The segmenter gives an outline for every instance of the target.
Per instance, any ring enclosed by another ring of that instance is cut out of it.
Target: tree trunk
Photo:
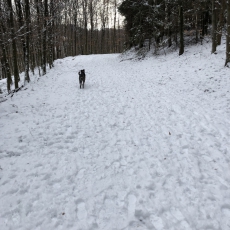
[[[93,37],[94,23],[94,19],[93,21],[94,17],[94,12],[93,5],[93,1],[91,0],[89,4],[89,8],[90,20],[90,28],[91,26],[90,31],[90,54],[94,53],[93,52]]]
[[[35,74],[34,70],[36,66],[35,59],[35,52],[36,54],[35,46],[30,44],[30,47],[32,47],[32,49],[30,49],[30,68],[33,75]]]
[[[2,21],[1,19],[0,22],[0,43],[2,51],[2,56],[1,60],[2,70],[4,74],[7,79],[7,87],[8,93],[10,92],[12,81],[10,69],[10,66],[7,58],[6,51],[6,47],[4,43],[4,35],[6,32],[6,30]],[[2,15],[2,10],[0,5],[0,15]]]
[[[37,38],[36,42],[37,50],[37,64],[39,72],[39,76],[41,76],[40,70],[39,66],[42,66],[42,62],[43,60],[42,56],[41,41],[42,43],[41,34],[41,26],[40,22],[41,14],[41,10],[42,4],[41,0],[35,0],[36,7],[37,19]]]
[[[50,14],[51,18],[49,22],[48,31],[48,35],[49,41],[48,39],[49,53],[49,57],[48,61],[49,63],[49,67],[52,68],[53,66],[53,43],[54,37],[53,33],[54,33],[53,29],[54,25],[53,26],[54,10],[54,4],[53,0],[50,0]]]
[[[14,23],[13,10],[11,0],[7,0],[7,2],[9,13],[8,11],[9,15],[8,22],[9,22],[10,32],[12,34],[10,34],[12,42],[13,61],[14,79],[15,89],[19,88],[18,83],[20,81],[18,65],[17,55],[16,38],[14,28]]]
[[[77,54],[77,17],[75,13],[74,20],[74,56],[78,55]]]
[[[198,43],[198,33],[199,35],[198,26],[198,13],[196,12],[195,18],[195,22],[196,36],[196,43]]]
[[[117,41],[116,36],[117,36],[116,33],[116,23],[117,9],[117,0],[114,0],[114,24],[113,28],[114,32],[113,37],[113,52],[116,53],[117,52],[116,45],[116,39]]]
[[[224,1],[226,0],[221,0],[220,4],[219,15],[219,20],[217,26],[217,35],[216,39],[217,41],[217,45],[220,45],[221,43],[222,34],[222,30],[224,26],[224,10],[225,12],[224,8],[225,10],[224,4],[225,6]]]
[[[42,65],[43,75],[47,74],[46,73],[46,69],[47,57],[46,58],[47,53],[46,46],[47,46],[46,41],[47,31],[47,27],[48,11],[48,0],[44,0],[44,16],[43,31],[43,56]]]
[[[26,29],[25,42],[26,40],[25,45],[25,51],[26,49],[25,56],[25,82],[30,82],[29,71],[29,63],[30,59],[29,54],[30,53],[29,50],[29,43],[30,39],[29,41],[30,25],[30,11],[29,0],[25,0],[25,19]]]
[[[183,8],[182,3],[181,1],[179,8],[179,28],[180,40],[179,55],[182,55],[184,52],[184,23]]]
[[[168,47],[171,47],[172,45],[172,40],[171,36],[172,34],[170,22],[171,14],[171,10],[169,6],[169,2],[167,1],[165,6],[166,22],[166,26],[167,24],[166,30],[168,39],[167,43],[168,41]]]
[[[101,39],[100,44],[101,42],[100,47],[101,45],[100,53],[103,54],[105,50],[105,35],[106,19],[107,19],[106,16],[106,0],[103,0],[103,8],[101,14],[100,13],[101,19]]]
[[[88,54],[88,23],[87,8],[88,2],[87,0],[83,0],[83,10],[84,26],[84,36],[85,34],[84,41],[84,54]]]
[[[212,49],[211,53],[215,53],[216,51],[217,44],[216,39],[217,26],[216,13],[215,0],[212,0]]]
[[[225,66],[227,66],[227,65],[230,61],[230,0],[228,0],[227,3],[227,28],[226,43],[226,57]]]
[[[22,44],[23,50],[23,66],[25,66],[26,50],[26,43],[24,34],[25,34],[24,24],[23,17],[23,12],[21,4],[21,0],[15,0],[16,12],[17,12],[19,27],[20,25],[20,30],[22,35],[20,39]]]

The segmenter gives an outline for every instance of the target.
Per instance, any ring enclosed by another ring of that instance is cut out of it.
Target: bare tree
[[[47,29],[48,13],[48,0],[44,0],[44,14],[43,31],[43,54],[42,58],[43,56],[42,65],[43,75],[47,74],[46,73],[46,69],[47,57],[46,58],[47,52]]]
[[[8,16],[8,22],[10,29],[10,35],[12,42],[13,61],[13,65],[14,79],[15,89],[17,89],[19,87],[18,82],[20,81],[18,65],[17,50],[16,41],[16,37],[14,27],[14,22],[13,11],[12,4],[11,0],[7,0],[8,11],[7,11],[9,15]]]
[[[216,10],[216,0],[212,0],[212,49],[211,53],[215,53],[216,52],[217,42],[216,37],[217,39],[217,25]]]
[[[226,7],[226,0],[220,0],[217,5],[219,6],[218,9],[219,7],[218,11],[219,19],[217,25],[217,33],[216,37],[217,45],[220,45],[221,44],[222,30],[224,26],[224,14]]]
[[[30,36],[29,37],[30,33],[30,5],[29,0],[25,0],[25,23],[26,29],[25,42],[26,40],[25,45],[25,82],[30,82],[29,72],[29,68],[30,56],[29,57],[30,52],[29,48]]]
[[[227,0],[227,5],[226,3],[227,9],[227,28],[226,43],[226,57],[225,66],[227,66],[227,65],[230,61],[230,0]]]
[[[10,67],[9,62],[7,58],[5,42],[4,36],[6,32],[6,27],[5,29],[4,21],[2,5],[0,3],[0,43],[2,51],[1,63],[2,67],[2,71],[3,73],[7,79],[7,88],[8,92],[10,92],[12,81]]]
[[[83,13],[84,29],[84,54],[88,54],[88,11],[87,13],[88,5],[88,0],[82,0]]]
[[[117,52],[116,45],[116,39],[117,41],[116,35],[117,37],[116,31],[116,27],[117,13],[117,0],[115,0],[113,1],[114,7],[114,11],[113,9],[114,14],[113,27],[113,36],[112,40],[113,44],[113,51],[114,53]]]

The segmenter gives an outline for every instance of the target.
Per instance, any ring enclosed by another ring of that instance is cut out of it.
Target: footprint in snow
[[[133,219],[134,215],[135,215],[136,201],[136,196],[132,194],[129,194],[128,197],[128,215],[129,219]]]
[[[83,221],[87,219],[87,211],[85,206],[85,202],[82,200],[80,199],[75,202],[77,205],[77,210],[76,210],[77,212],[77,216],[80,221]]]
[[[85,169],[83,169],[85,168],[81,169],[78,171],[77,178],[80,179],[84,177],[84,175]]]

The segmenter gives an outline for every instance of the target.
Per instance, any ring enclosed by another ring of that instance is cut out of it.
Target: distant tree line
[[[35,68],[38,68],[39,75],[46,75],[47,68],[52,68],[54,60],[68,56],[111,53],[120,52],[123,50],[124,34],[119,16],[117,13],[117,7],[119,0],[19,0],[0,0],[0,79],[7,78],[7,88],[10,93],[12,81],[16,90],[19,86],[20,79],[19,74],[25,72],[25,83],[30,81],[30,72],[34,73]]]
[[[149,49],[153,43],[156,50],[160,47],[170,47],[173,43],[177,46],[179,46],[179,55],[184,54],[184,35],[193,33],[195,42],[203,41],[203,40],[211,31],[212,41],[212,48],[211,53],[215,53],[217,46],[221,44],[221,39],[223,31],[226,33],[226,57],[225,66],[230,62],[230,0],[124,0],[119,7],[119,11],[125,18],[126,42],[126,48],[137,47],[142,48],[147,42]]]

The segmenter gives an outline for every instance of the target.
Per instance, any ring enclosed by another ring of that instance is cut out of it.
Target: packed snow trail
[[[119,230],[147,229],[166,230],[195,230],[217,229],[226,230],[230,229],[230,139],[229,119],[230,115],[229,78],[227,71],[214,55],[208,55],[199,59],[202,54],[198,47],[183,57],[172,54],[162,58],[150,58],[143,61],[126,60],[118,55],[96,55],[71,57],[56,61],[55,66],[47,75],[30,84],[27,89],[18,93],[0,105],[0,214],[0,230],[28,229]],[[80,89],[78,82],[78,70],[86,69],[86,78],[85,89]]]

